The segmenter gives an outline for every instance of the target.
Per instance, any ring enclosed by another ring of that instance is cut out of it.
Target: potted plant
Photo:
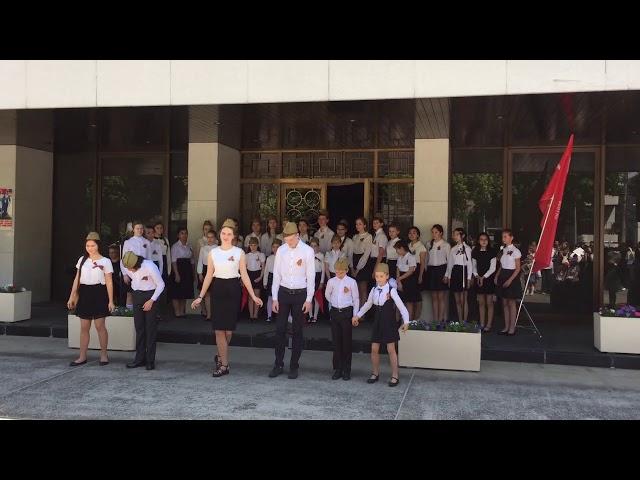
[[[630,305],[626,305],[616,308],[603,308],[598,312],[594,312],[594,345],[600,352],[617,353],[623,353],[640,354],[640,310],[634,306]]]
[[[479,325],[475,322],[427,322],[418,320],[410,322],[408,331],[400,333],[399,349],[399,366],[451,370],[480,371],[481,343],[481,337]]]
[[[10,284],[5,286],[0,286],[0,322],[15,322],[25,320],[31,318],[31,292],[22,287],[18,287]]]
[[[135,351],[136,335],[133,314],[133,310],[118,306],[111,315],[106,318],[105,324],[109,335],[108,350],[129,351]],[[68,314],[68,348],[79,348],[80,344],[80,320],[73,311]],[[92,323],[90,335],[89,349],[100,349],[97,331]]]

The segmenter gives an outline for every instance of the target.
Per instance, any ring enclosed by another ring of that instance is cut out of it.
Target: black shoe
[[[227,365],[221,365],[212,373],[212,377],[216,378],[219,377],[230,374],[229,373],[229,366]]]
[[[274,378],[278,376],[283,373],[283,367],[279,366],[274,366],[274,368],[272,370],[269,374],[269,376],[270,378]]]
[[[298,376],[298,368],[293,369],[292,367],[289,372],[288,377],[290,379],[296,379]]]
[[[367,383],[370,384],[376,383],[378,381],[379,377],[379,375],[373,374],[372,373],[369,379],[367,379]]]
[[[393,375],[388,383],[388,384],[390,387],[394,387],[398,385],[399,384],[399,380],[397,377],[393,377]],[[394,379],[395,381],[395,382],[393,381]]]
[[[101,366],[105,366],[109,364],[109,363],[108,359],[107,361],[100,361],[99,364]]]
[[[332,378],[334,380],[340,379],[343,375],[342,371],[338,370],[334,370],[334,372]]]
[[[508,333],[508,331],[498,331],[497,334],[500,335],[507,335]]]
[[[146,370],[154,370],[155,368],[155,363],[153,362],[146,364]]]
[[[84,361],[80,362],[78,362],[74,361],[70,362],[69,366],[74,367],[83,365],[87,363],[87,362],[86,358]]]
[[[344,375],[343,373],[342,379],[346,381],[350,380],[351,376],[350,377],[350,372],[344,372]]]
[[[515,336],[516,334],[515,330],[513,333],[506,333],[507,336]]]
[[[134,362],[126,364],[126,368],[136,368],[141,367],[146,365],[146,362]]]

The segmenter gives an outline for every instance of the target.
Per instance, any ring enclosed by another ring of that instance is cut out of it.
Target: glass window
[[[376,183],[377,194],[376,196],[377,202],[375,212],[383,217],[387,223],[395,223],[400,226],[403,236],[406,236],[409,227],[413,225],[414,195],[414,183]]]
[[[454,150],[451,183],[451,230],[461,227],[466,230],[471,241],[475,240],[481,232],[488,232],[493,242],[498,241],[503,224],[502,210],[503,194],[503,149],[485,149],[481,150]]]
[[[171,156],[170,171],[169,213],[170,219],[167,237],[172,240],[176,238],[180,228],[186,228],[187,224],[188,192],[188,163],[187,158],[188,156],[186,152],[172,152]]]
[[[252,183],[242,185],[242,220],[241,218],[242,231],[250,232],[251,220],[255,217],[259,217],[264,221],[268,216],[273,215],[279,218],[278,206],[279,184],[260,184]]]
[[[606,152],[606,165],[604,209],[604,292],[603,305],[613,305],[630,303],[640,305],[640,147],[609,147]]]

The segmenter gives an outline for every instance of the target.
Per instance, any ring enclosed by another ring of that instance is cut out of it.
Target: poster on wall
[[[9,230],[13,229],[13,189],[5,188],[0,187],[0,230]]]

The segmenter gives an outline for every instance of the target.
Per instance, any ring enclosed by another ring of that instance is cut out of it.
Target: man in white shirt
[[[332,341],[334,345],[333,363],[334,373],[331,379],[336,380],[342,377],[345,381],[350,379],[352,352],[352,320],[354,311],[360,304],[358,286],[355,280],[347,275],[349,268],[348,259],[340,258],[334,264],[336,275],[328,281],[325,291],[325,296],[331,305],[330,313],[332,337]]]
[[[122,262],[125,267],[124,271],[131,281],[133,299],[134,321],[136,332],[136,354],[133,362],[126,365],[128,369],[146,366],[146,370],[153,370],[155,366],[155,360],[157,329],[157,300],[165,288],[165,284],[158,268],[151,260],[147,260],[130,251],[122,257]]]
[[[276,321],[276,330],[275,365],[268,377],[274,378],[283,373],[288,317],[292,316],[292,351],[288,378],[293,379],[298,377],[299,359],[302,352],[304,319],[306,314],[310,314],[315,287],[315,254],[313,249],[300,240],[297,225],[293,222],[288,222],[283,230],[284,244],[276,251],[273,270],[272,294],[273,302],[272,306],[273,312],[277,314]]]
[[[328,212],[325,210],[321,210],[318,215],[317,222],[318,220],[319,229],[315,232],[314,237],[319,239],[319,248],[320,252],[324,254],[331,250],[331,241],[335,233],[327,226],[329,221]]]

